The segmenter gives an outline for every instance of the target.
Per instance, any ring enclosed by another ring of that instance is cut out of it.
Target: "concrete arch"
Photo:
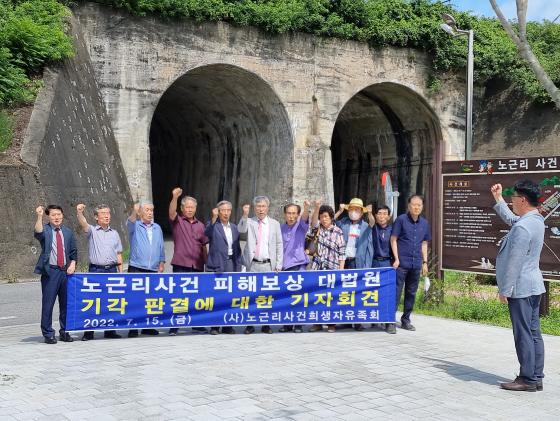
[[[366,86],[350,97],[341,109],[334,125],[331,141],[331,153],[333,169],[333,187],[335,204],[345,203],[353,197],[359,197],[369,203],[378,203],[382,198],[382,190],[378,182],[383,167],[387,167],[401,194],[399,201],[399,213],[405,211],[407,198],[414,193],[426,195],[426,213],[431,216],[438,206],[439,190],[439,166],[442,150],[442,136],[439,118],[423,96],[410,87],[394,82],[381,82]]]
[[[257,194],[267,194],[277,206],[292,197],[293,149],[293,138],[289,119],[284,106],[270,85],[256,74],[237,66],[219,63],[201,66],[190,70],[175,80],[163,93],[153,114],[149,135],[153,198],[156,210],[156,221],[162,222],[167,220],[167,211],[171,188],[181,186],[185,193],[198,199],[198,217],[207,221],[211,210],[219,200],[225,199],[231,201],[234,207],[233,214],[235,218],[239,216],[241,205],[248,202]]]

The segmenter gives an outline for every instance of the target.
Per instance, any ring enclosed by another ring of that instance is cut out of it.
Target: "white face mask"
[[[360,219],[361,217],[361,213],[357,211],[349,211],[348,215],[349,217],[352,221],[356,221]]]

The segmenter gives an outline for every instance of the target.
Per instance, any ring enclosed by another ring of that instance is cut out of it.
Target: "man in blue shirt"
[[[127,225],[130,247],[130,252],[128,272],[147,272],[155,273],[164,271],[165,256],[163,235],[161,227],[153,221],[153,215],[154,205],[148,202],[144,202],[140,204],[135,204],[131,213],[127,221]],[[141,334],[156,335],[159,333],[156,329],[143,329]],[[128,336],[133,337],[138,336],[138,330],[130,330]]]
[[[410,323],[410,316],[412,311],[419,282],[420,273],[424,276],[428,274],[428,243],[431,239],[430,226],[426,219],[421,216],[424,202],[423,197],[419,195],[412,195],[408,201],[408,212],[398,217],[393,225],[390,242],[394,258],[393,267],[397,269],[397,307],[404,287],[404,307],[401,319],[401,328],[414,331],[415,327]],[[394,325],[387,331],[394,329]]]

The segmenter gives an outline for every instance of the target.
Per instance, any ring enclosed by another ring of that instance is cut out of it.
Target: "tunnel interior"
[[[398,214],[406,211],[408,197],[413,194],[421,194],[425,196],[425,210],[428,215],[431,211],[432,187],[432,163],[438,135],[436,117],[424,100],[417,94],[404,86],[391,83],[382,83],[367,87],[356,94],[348,101],[340,112],[334,127],[331,145],[335,204],[346,203],[353,197],[359,197],[366,203],[383,204],[383,189],[380,180],[383,169],[388,170],[393,182],[393,189],[400,192],[398,203]]]
[[[211,210],[219,200],[229,200],[233,205],[232,220],[236,222],[240,215],[242,204],[249,203],[255,195],[268,195],[271,199],[271,213],[278,213],[278,209],[292,196],[292,158],[293,142],[288,117],[282,104],[270,86],[255,74],[235,66],[216,64],[193,69],[176,80],[163,94],[155,110],[150,129],[150,157],[152,180],[152,191],[155,208],[155,219],[168,232],[169,226],[167,215],[172,189],[177,186],[183,188],[183,194],[195,197],[198,202],[197,217],[205,222],[209,219]]]

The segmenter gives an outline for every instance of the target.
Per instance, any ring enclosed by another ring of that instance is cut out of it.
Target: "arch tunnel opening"
[[[437,162],[437,146],[439,137],[437,117],[421,97],[407,87],[392,83],[381,83],[367,87],[356,94],[348,101],[340,112],[334,127],[331,145],[335,204],[346,203],[353,197],[360,197],[365,203],[384,204],[383,189],[380,182],[381,175],[384,169],[388,170],[393,182],[393,189],[400,192],[397,214],[406,212],[408,196],[419,193],[425,197],[425,212],[429,217],[434,209],[437,196],[435,191],[433,162]]]
[[[210,217],[211,210],[219,200],[229,200],[233,204],[232,221],[238,221],[243,203],[249,203],[254,196],[264,194],[271,198],[271,213],[292,197],[292,158],[293,142],[288,116],[278,97],[269,85],[255,74],[232,65],[216,64],[195,68],[177,79],[163,94],[155,110],[150,129],[150,158],[155,219],[168,232],[169,228],[167,213],[172,189],[177,186],[183,188],[183,194],[195,197],[198,202],[197,217],[206,222]]]

